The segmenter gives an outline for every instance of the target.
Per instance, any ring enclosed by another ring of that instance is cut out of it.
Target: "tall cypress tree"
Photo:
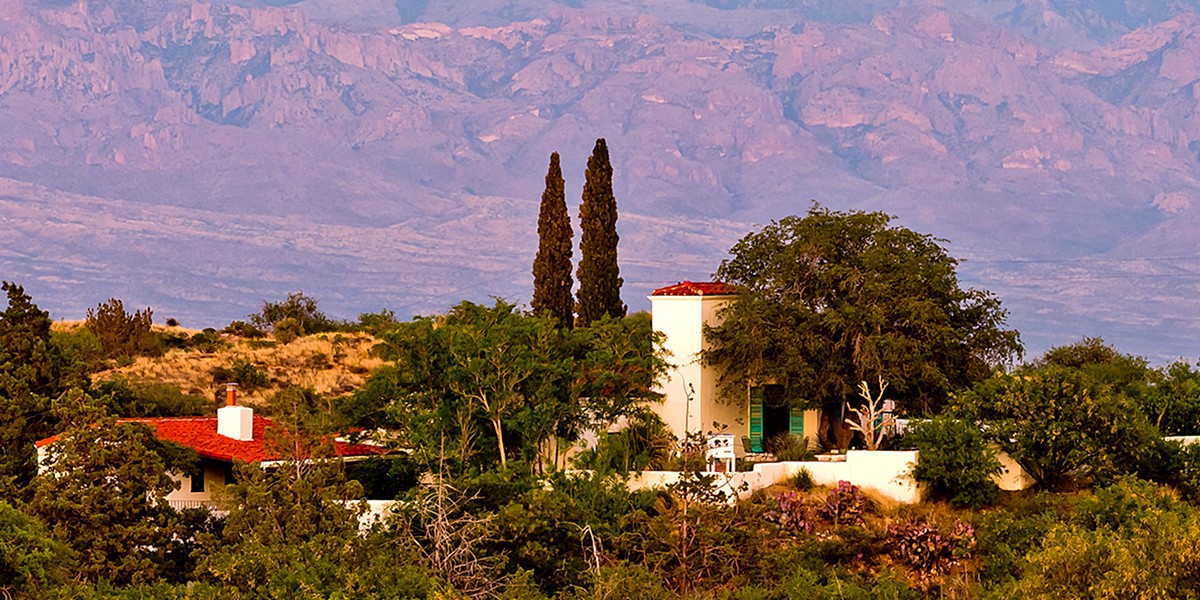
[[[581,257],[576,276],[580,283],[577,306],[578,325],[585,327],[607,315],[618,317],[625,316],[626,308],[620,297],[620,288],[623,282],[619,275],[617,255],[618,235],[616,229],[617,212],[616,203],[612,188],[612,169],[605,139],[599,138],[588,161],[580,209],[581,231]]]
[[[573,310],[572,247],[573,232],[566,206],[564,181],[561,170],[559,154],[555,151],[551,156],[540,207],[538,223],[539,247],[533,264],[534,288],[531,307],[535,313],[548,313],[556,319],[559,327],[572,328],[574,320]]]

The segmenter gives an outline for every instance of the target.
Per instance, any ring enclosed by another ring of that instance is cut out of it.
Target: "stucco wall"
[[[1036,482],[1017,462],[1004,452],[997,450],[996,456],[1003,469],[1000,475],[993,477],[993,480],[1001,490],[1010,491],[1017,491],[1026,489],[1032,487]]]
[[[836,462],[805,461],[766,463],[756,464],[752,471],[718,476],[717,485],[729,490],[736,490],[744,482],[748,488],[738,494],[739,498],[746,498],[757,489],[762,489],[784,481],[807,468],[815,483],[832,487],[840,481],[847,481],[861,488],[873,490],[886,497],[902,503],[915,503],[921,501],[922,493],[920,487],[909,475],[909,471],[918,458],[917,451],[850,451],[845,456],[845,460]],[[634,476],[628,481],[631,489],[663,487],[679,480],[679,472],[645,471]]]
[[[673,366],[657,385],[658,390],[664,394],[664,403],[652,407],[679,438],[683,438],[687,431],[707,432],[722,429],[739,437],[747,433],[745,398],[723,399],[719,385],[719,373],[716,369],[703,367],[698,355],[706,346],[703,339],[703,325],[718,325],[717,311],[728,302],[728,297],[716,296],[650,296],[654,329],[666,334],[665,347],[670,353],[668,360]],[[689,385],[692,398],[688,403]]]
[[[202,506],[214,501],[214,490],[225,486],[225,470],[223,464],[206,461],[202,464],[205,480],[205,492],[191,492],[191,482],[189,476],[176,473],[167,473],[171,478],[179,483],[179,488],[168,495],[167,500],[174,508],[190,508]]]

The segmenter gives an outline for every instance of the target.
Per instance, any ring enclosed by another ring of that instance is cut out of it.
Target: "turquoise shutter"
[[[762,452],[763,432],[763,391],[761,387],[754,387],[750,389],[749,408],[749,435],[751,442],[751,450],[754,452]]]
[[[797,407],[790,408],[789,435],[802,437],[805,435],[804,426],[804,416],[805,411],[801,408]]]

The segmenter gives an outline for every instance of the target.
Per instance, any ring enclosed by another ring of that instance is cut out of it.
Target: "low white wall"
[[[1185,445],[1189,445],[1193,444],[1200,443],[1200,436],[1165,436],[1164,439],[1168,441],[1176,441],[1180,442]]]
[[[1037,481],[1023,469],[1017,462],[1004,452],[997,450],[996,456],[1003,470],[1000,474],[991,478],[1000,489],[1006,491],[1018,491],[1031,488]]]
[[[915,503],[921,500],[920,486],[908,476],[912,465],[917,461],[917,451],[849,451],[842,462],[781,462],[756,464],[752,471],[718,475],[717,486],[730,490],[737,490],[744,482],[748,488],[737,495],[743,500],[756,490],[765,488],[788,479],[807,469],[816,484],[832,486],[844,480],[864,489],[872,489],[884,496],[902,503]],[[630,489],[661,488],[678,481],[679,472],[646,471],[632,477],[628,483]]]

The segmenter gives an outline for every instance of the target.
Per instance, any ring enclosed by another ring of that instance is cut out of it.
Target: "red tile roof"
[[[737,286],[721,282],[698,282],[684,281],[677,284],[657,289],[653,292],[651,296],[701,296],[724,295],[733,295],[737,293]]]
[[[217,434],[217,416],[204,417],[141,418],[123,419],[119,422],[134,422],[148,424],[160,439],[174,442],[193,449],[203,458],[232,462],[238,460],[250,463],[257,463],[281,459],[278,455],[269,451],[265,442],[264,433],[267,428],[274,426],[271,420],[260,416],[253,416],[253,440],[241,441]],[[335,449],[338,455],[343,457],[364,456],[383,454],[384,450],[375,446],[335,442]],[[39,448],[55,441],[56,436],[36,442]]]

